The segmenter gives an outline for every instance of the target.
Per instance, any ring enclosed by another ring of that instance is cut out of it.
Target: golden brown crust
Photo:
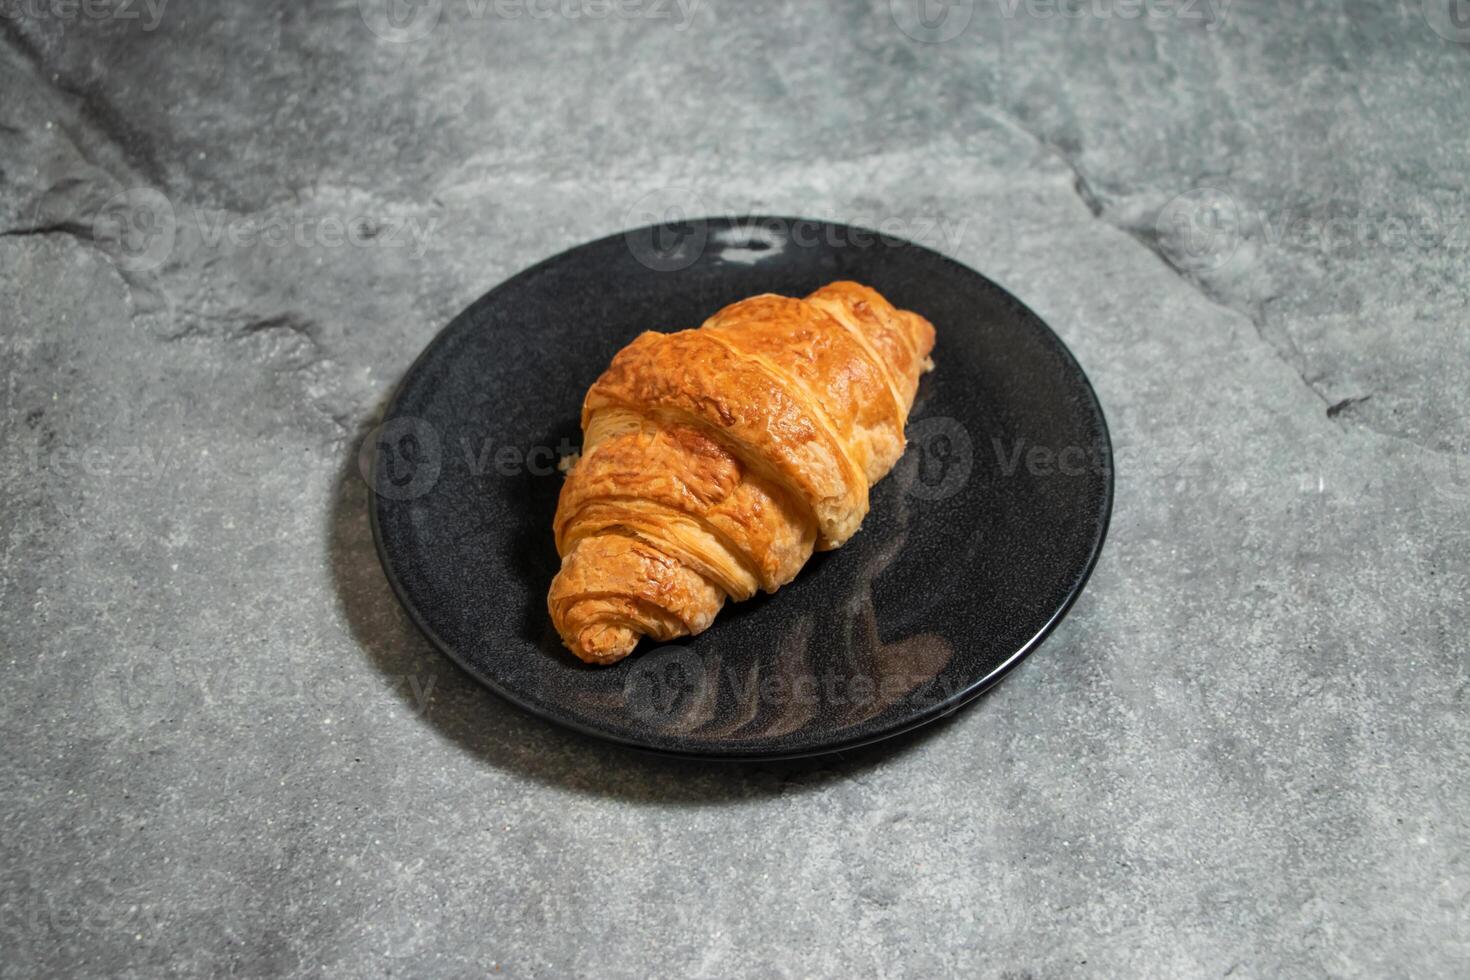
[[[553,620],[569,649],[589,662],[610,663],[628,654],[644,634],[663,641],[706,629],[727,596],[743,600],[759,589],[772,592],[795,576],[815,548],[835,548],[856,531],[868,509],[868,487],[886,474],[903,450],[903,426],[934,341],[933,327],[919,315],[895,309],[877,292],[855,283],[837,281],[800,300],[767,294],[730,305],[697,329],[668,334],[644,333],[623,349],[589,391],[583,406],[584,449],[562,489],[553,530],[563,563],[547,599]]]
[[[623,527],[659,545],[739,600],[750,597],[758,589],[772,591],[792,578],[811,553],[812,524],[785,491],[764,478],[748,472],[728,449],[703,430],[687,424],[662,423],[631,413],[610,410],[598,413],[588,439],[593,445],[575,467],[576,478],[565,482],[554,522],[558,551],[567,554],[579,538]]]
[[[935,341],[934,327],[926,319],[916,313],[895,309],[878,291],[853,282],[839,280],[808,295],[807,301],[821,308],[867,341],[888,367],[905,419],[912,406],[920,375],[933,367],[930,357]]]
[[[584,432],[596,411],[613,408],[637,410],[661,419],[687,420],[705,427],[741,455],[742,461],[793,488],[810,509],[824,538],[841,542],[854,531],[866,508],[868,483],[830,421],[808,395],[749,356],[743,356],[737,346],[702,329],[669,334],[643,333],[617,355],[607,371],[594,383],[583,404]]]

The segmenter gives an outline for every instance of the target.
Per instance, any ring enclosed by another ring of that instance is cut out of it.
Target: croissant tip
[[[577,636],[574,644],[569,644],[573,652],[580,658],[589,663],[608,664],[618,661],[629,655],[637,645],[641,635],[626,627],[610,625],[591,625],[583,628]]]

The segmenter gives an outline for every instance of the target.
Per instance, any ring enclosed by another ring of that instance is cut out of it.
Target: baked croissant
[[[553,526],[561,565],[547,596],[550,615],[567,648],[584,661],[606,665],[626,657],[644,635],[664,642],[708,628],[727,597],[743,601],[760,589],[771,593],[794,578],[815,549],[835,549],[857,531],[869,508],[869,487],[889,472],[904,450],[904,427],[922,372],[932,368],[933,326],[919,314],[896,309],[873,289],[851,282],[834,282],[801,299],[765,294],[727,306],[696,329],[666,334],[646,331],[619,352],[585,397],[582,413],[583,449],[562,487]]]

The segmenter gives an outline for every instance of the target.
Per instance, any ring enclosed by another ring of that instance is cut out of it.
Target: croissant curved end
[[[594,624],[583,627],[576,637],[572,652],[585,661],[601,664],[612,663],[629,655],[637,645],[640,635],[628,627],[612,624]]]

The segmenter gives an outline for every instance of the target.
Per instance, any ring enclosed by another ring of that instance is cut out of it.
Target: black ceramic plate
[[[468,307],[430,344],[407,374],[381,426],[363,444],[379,555],[396,593],[431,641],[497,694],[537,715],[599,737],[660,752],[731,759],[794,757],[839,750],[891,736],[949,713],[989,687],[1041,642],[1078,596],[1099,554],[1112,506],[1111,452],[1103,415],[1085,375],[1056,335],[1022,304],[978,273],[924,247],[848,226],[783,218],[701,219],[644,228],[577,247],[519,274]],[[661,647],[646,641],[632,657],[612,667],[586,667],[562,648],[547,615],[545,595],[558,563],[550,529],[561,480],[555,460],[578,445],[581,397],[617,351],[643,330],[693,328],[724,305],[764,291],[799,296],[837,278],[869,283],[898,306],[921,312],[937,326],[936,370],[924,377],[910,421],[908,451],[893,474],[876,486],[863,529],[838,551],[815,555],[795,581],[775,594],[726,606],[708,632]]]

